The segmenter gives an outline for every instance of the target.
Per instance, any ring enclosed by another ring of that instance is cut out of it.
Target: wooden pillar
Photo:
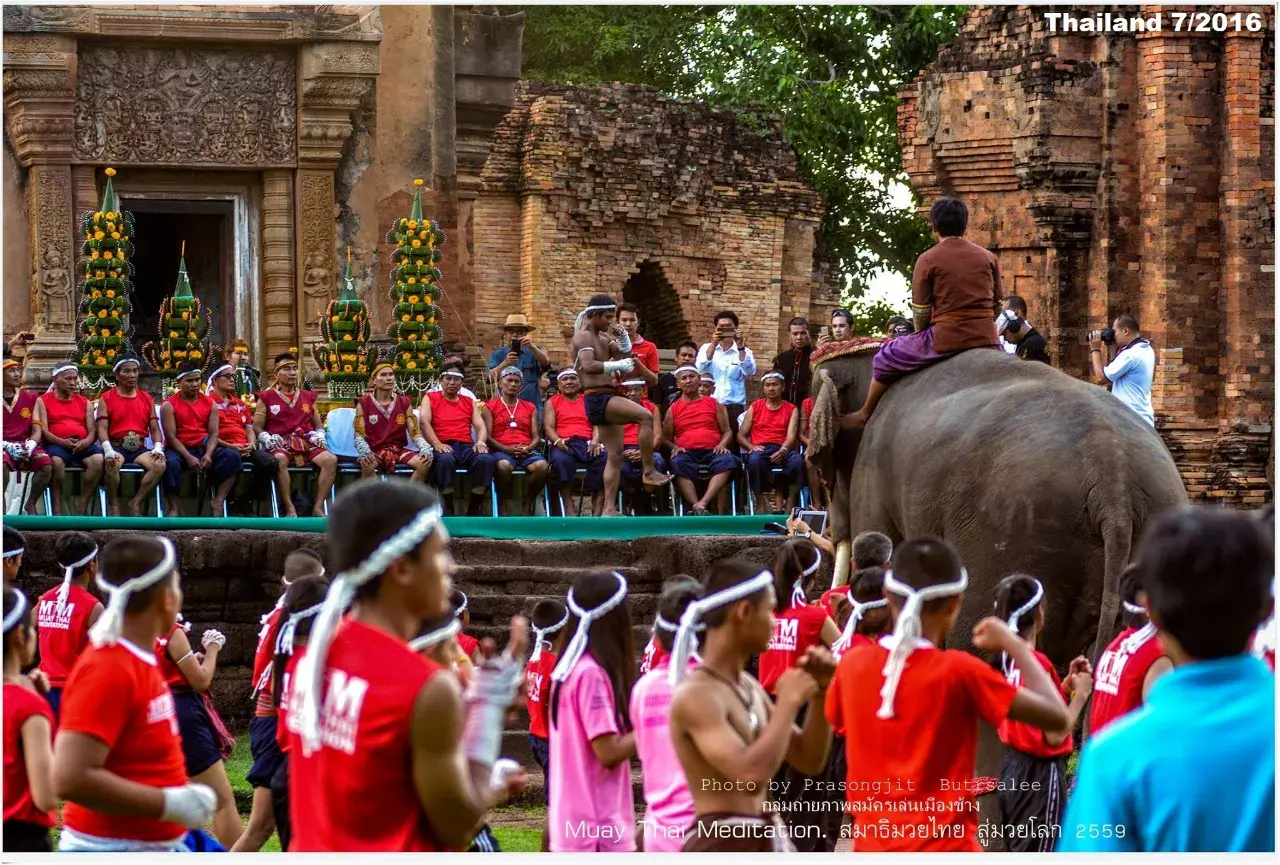
[[[295,314],[294,263],[294,224],[293,171],[289,169],[271,169],[263,172],[262,229],[262,258],[263,262],[262,301],[266,353],[260,368],[269,369],[271,356],[298,345],[298,332]]]

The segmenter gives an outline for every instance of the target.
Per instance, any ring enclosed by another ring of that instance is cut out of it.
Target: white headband
[[[15,589],[17,600],[14,607],[8,614],[3,617],[3,633],[6,634],[16,626],[24,617],[28,607],[28,602],[24,593],[19,590]]]
[[[631,379],[624,381],[621,383],[623,387],[644,386],[647,384],[643,379]]]
[[[877,713],[878,718],[889,719],[894,717],[894,699],[908,658],[915,649],[921,630],[920,612],[923,604],[932,600],[959,595],[964,592],[968,584],[967,570],[962,569],[960,577],[956,582],[940,584],[918,589],[896,580],[892,571],[886,571],[884,579],[884,588],[906,599],[898,617],[893,635],[889,638],[890,652],[882,672],[886,680],[881,690],[882,704]]]
[[[1043,584],[1033,578],[1035,586],[1035,591],[1029,600],[1011,613],[1007,621],[1010,629],[1015,636],[1020,636],[1019,629],[1019,622],[1022,617],[1036,607],[1043,598],[1044,593]],[[1001,653],[1002,667],[1007,678],[1011,672],[1011,663],[1007,653]]]
[[[679,682],[687,667],[693,649],[694,635],[703,614],[723,606],[749,597],[771,586],[775,577],[767,568],[747,580],[729,587],[689,604],[682,616],[672,647],[669,680],[673,686]]]
[[[353,601],[358,588],[386,571],[394,561],[415,549],[439,524],[442,518],[442,507],[438,504],[425,508],[410,522],[376,548],[361,564],[337,575],[330,585],[309,640],[308,649],[299,662],[294,683],[294,692],[298,698],[297,713],[304,754],[308,756],[321,746],[320,710],[325,660],[332,640],[343,614]]]
[[[832,646],[832,651],[838,655],[848,650],[857,631],[857,627],[866,611],[886,607],[889,602],[884,598],[864,603],[860,603],[854,599],[851,593],[847,596],[852,606],[852,612],[846,625],[840,636]]]
[[[699,373],[696,367],[688,365],[677,367],[672,374],[677,376],[685,372],[691,372],[697,374]]]
[[[177,566],[176,551],[173,544],[167,537],[156,537],[163,549],[162,559],[156,566],[140,575],[115,586],[107,582],[100,572],[96,578],[96,586],[108,594],[108,603],[98,621],[88,633],[89,641],[96,647],[111,646],[118,642],[124,622],[125,611],[130,597],[134,592],[154,585],[174,571]]]
[[[785,381],[785,377],[782,373],[775,371],[770,371],[761,376],[761,382],[763,382],[772,379],[777,379]]]
[[[112,369],[113,373],[117,373],[123,365],[130,363],[137,364],[140,368],[140,363],[137,358],[131,357],[125,357],[115,363]]]
[[[75,371],[79,368],[74,364],[65,364],[54,368],[51,374],[51,378],[55,379],[62,374],[69,371]]]
[[[74,563],[64,566],[64,575],[62,583],[59,588],[56,603],[56,607],[60,610],[64,609],[67,601],[72,580],[75,570],[86,565],[95,559],[100,549],[95,544],[90,552],[80,560]]]
[[[715,380],[714,376],[711,373],[705,372],[700,374],[700,380],[703,382],[714,382]]]
[[[997,333],[1003,333],[1013,322],[1018,320],[1018,315],[1011,310],[1005,310],[1000,313],[995,322]]]
[[[18,547],[14,549],[5,550],[0,558],[5,558],[5,559],[23,554],[25,550],[25,547]]]
[[[597,607],[590,609],[581,608],[576,601],[572,589],[567,593],[567,606],[570,612],[579,617],[578,627],[552,672],[551,677],[552,682],[563,682],[586,650],[592,622],[611,611],[621,604],[627,595],[628,585],[624,576],[615,571],[611,575],[618,580],[619,586],[613,595]]]
[[[523,378],[523,372],[519,367],[513,366],[507,366],[501,373],[499,377],[500,378],[510,377]]]
[[[1121,646],[1121,650],[1125,655],[1133,654],[1144,643],[1150,638],[1155,636],[1157,630],[1153,621],[1148,623],[1133,633]]]
[[[420,636],[409,642],[408,647],[415,652],[421,652],[431,648],[457,635],[461,630],[462,626],[459,618],[455,617],[447,624],[437,629]]]
[[[276,653],[290,655],[294,653],[297,626],[304,620],[318,614],[323,609],[323,600],[321,602],[290,615],[281,628],[276,640]]]
[[[175,381],[180,381],[194,375],[198,377],[200,376],[201,371],[198,367],[178,373],[175,377]]]
[[[808,601],[803,588],[803,582],[805,578],[815,573],[821,565],[822,561],[821,552],[814,546],[815,558],[814,562],[809,566],[804,568],[793,584],[790,606],[793,607],[805,604]]]
[[[560,631],[568,622],[570,615],[567,609],[565,613],[560,621],[555,624],[542,629],[534,627],[535,645],[533,652],[528,663],[533,663],[539,660],[541,656],[544,642],[546,642],[546,636]]]
[[[596,312],[612,310],[616,309],[616,304],[611,304],[604,305],[591,305],[584,308],[577,316],[575,320],[574,331],[577,332],[583,330],[585,326],[586,320],[590,315]]]
[[[577,377],[579,372],[571,368],[567,368],[560,371],[557,376],[557,380],[563,379],[570,376]]]
[[[212,391],[214,379],[215,379],[225,371],[234,371],[235,367],[230,364],[223,364],[211,373],[207,381],[208,389]]]
[[[465,593],[464,593],[459,590],[462,600],[461,604],[454,615],[460,617],[462,613],[468,610],[469,600]]]
[[[465,378],[464,374],[454,369],[449,369],[440,373],[440,377],[450,377]]]
[[[1145,614],[1148,610],[1146,608],[1126,601],[1123,602],[1123,607],[1126,612],[1133,615]]]

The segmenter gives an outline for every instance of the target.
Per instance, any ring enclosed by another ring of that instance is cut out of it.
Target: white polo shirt
[[[1151,390],[1155,366],[1155,354],[1150,344],[1145,341],[1122,350],[1104,369],[1104,374],[1113,385],[1110,393],[1154,427],[1154,413],[1151,398]]]

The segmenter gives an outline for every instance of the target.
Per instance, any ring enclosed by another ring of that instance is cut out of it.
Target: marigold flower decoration
[[[366,307],[356,292],[352,271],[351,250],[347,247],[346,271],[339,297],[331,302],[318,323],[321,342],[312,347],[312,355],[318,367],[324,372],[329,398],[336,400],[355,399],[365,392],[368,376],[367,370],[377,364],[379,356],[378,347],[367,345],[371,335],[371,325]]]
[[[414,179],[415,190],[410,216],[397,220],[388,235],[387,242],[393,245],[390,295],[394,308],[388,334],[395,344],[388,357],[396,373],[397,390],[416,395],[429,388],[436,379],[442,356],[441,344],[443,337],[438,304],[441,293],[439,263],[443,257],[440,248],[446,238],[438,224],[423,217],[421,198],[423,180]]]
[[[164,378],[164,392],[169,393],[177,387],[174,379],[181,365],[178,361],[191,360],[200,361],[210,356],[211,346],[207,337],[212,325],[212,315],[193,294],[185,263],[185,240],[180,249],[179,269],[174,294],[162,302],[159,310],[158,339],[142,345],[142,355]]]
[[[102,202],[98,210],[84,212],[79,225],[83,239],[76,271],[81,280],[77,286],[78,296],[77,355],[82,390],[92,395],[112,386],[111,367],[115,356],[132,356],[133,329],[130,323],[133,268],[130,261],[133,251],[134,216],[122,211],[114,187],[115,168],[107,168]]]

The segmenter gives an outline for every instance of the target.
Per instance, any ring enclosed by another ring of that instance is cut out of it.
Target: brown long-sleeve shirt
[[[934,348],[939,354],[971,348],[1000,346],[994,323],[1003,299],[997,260],[992,252],[961,237],[947,237],[918,257],[913,276],[912,301],[915,305],[932,305],[931,319]]]

